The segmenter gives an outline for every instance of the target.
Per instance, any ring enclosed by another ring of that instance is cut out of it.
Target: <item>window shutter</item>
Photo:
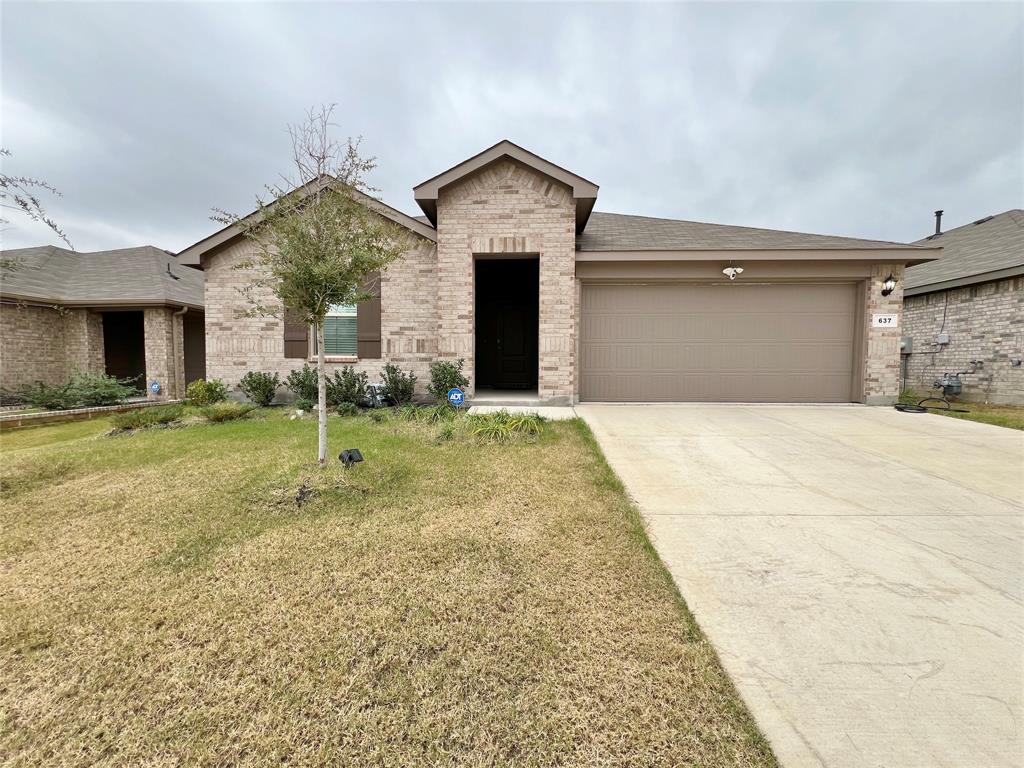
[[[294,310],[286,309],[284,313],[284,358],[306,359],[309,354],[309,327],[300,318],[299,313]]]
[[[366,290],[374,294],[375,298],[363,302],[357,305],[357,355],[359,359],[378,359],[382,357],[381,330],[381,304],[380,273],[373,273],[368,278],[364,286]]]

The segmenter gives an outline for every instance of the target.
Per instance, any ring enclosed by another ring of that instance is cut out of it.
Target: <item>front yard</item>
[[[775,765],[771,754],[645,538],[637,516],[581,422],[549,424],[537,442],[500,445],[459,438],[441,442],[427,426],[331,417],[331,449],[360,447],[367,461],[346,473],[337,462],[321,474],[310,467],[317,425],[265,411],[250,420],[105,436],[106,420],[3,433],[0,537],[0,753],[9,764],[315,764],[380,766]],[[295,500],[303,485],[314,491],[302,505]]]

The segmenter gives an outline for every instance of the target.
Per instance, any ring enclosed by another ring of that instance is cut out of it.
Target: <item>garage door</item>
[[[852,389],[857,288],[851,284],[613,284],[584,284],[582,292],[580,400],[588,401],[850,402]]]

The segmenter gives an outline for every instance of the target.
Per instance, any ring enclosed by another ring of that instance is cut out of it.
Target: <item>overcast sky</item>
[[[696,4],[172,4],[138,3],[26,4],[3,2],[2,13],[2,145],[15,153],[3,170],[43,177],[65,194],[48,205],[80,251],[150,244],[177,251],[218,228],[208,217],[213,206],[245,214],[262,185],[288,169],[289,143],[285,128],[313,104],[337,102],[341,135],[363,135],[365,150],[380,160],[372,179],[387,203],[415,215],[411,187],[505,137],[601,185],[596,210],[904,241],[930,234],[933,210],[944,207],[949,227],[1024,204],[1024,3]],[[57,242],[46,231],[17,219],[2,235],[6,248]]]

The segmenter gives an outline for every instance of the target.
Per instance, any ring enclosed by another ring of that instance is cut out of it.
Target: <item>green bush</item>
[[[312,400],[304,398],[300,398],[295,401],[296,408],[303,411],[314,411],[318,404]]]
[[[74,407],[75,403],[69,388],[67,384],[56,387],[51,387],[37,381],[33,384],[24,386],[18,393],[22,401],[29,406],[51,410],[62,410]]]
[[[350,365],[345,365],[340,371],[335,371],[333,376],[326,378],[327,398],[328,406],[338,406],[344,403],[350,403],[357,406],[364,405],[367,397],[368,377],[365,372],[357,371]]]
[[[76,404],[87,407],[97,407],[113,405],[123,402],[126,398],[136,393],[135,387],[129,385],[129,379],[120,380],[114,377],[98,373],[76,372],[72,376],[68,386],[68,390],[71,400]]]
[[[117,414],[111,417],[111,422],[115,429],[123,431],[140,429],[171,424],[181,419],[185,408],[180,404],[173,405],[148,407]]]
[[[291,370],[286,379],[286,385],[300,404],[307,401],[311,403],[318,400],[318,388],[317,373],[315,369],[304,363],[302,368]]]
[[[495,412],[471,415],[471,430],[473,434],[486,440],[494,442],[506,442],[519,438],[535,438],[541,434],[545,419],[537,414],[511,414],[507,411],[503,410]]]
[[[186,391],[186,399],[192,404],[198,406],[206,406],[227,400],[227,390],[223,382],[218,379],[205,380],[199,379],[188,384]]]
[[[469,381],[463,374],[464,360],[460,359],[453,361],[438,361],[430,364],[430,383],[427,390],[438,403],[447,403],[447,392],[454,387],[463,388],[469,386]]]
[[[219,402],[200,409],[200,413],[210,422],[218,423],[235,420],[244,417],[249,413],[255,409],[254,405],[246,403],[228,402]]]
[[[249,371],[242,378],[238,388],[256,405],[264,407],[269,406],[275,398],[276,390],[281,383],[277,373],[272,374],[268,373]]]
[[[413,397],[417,377],[413,374],[403,372],[398,366],[391,364],[386,364],[383,369],[381,375],[382,384],[381,393],[385,400],[397,406],[401,406],[411,402]]]
[[[336,410],[339,416],[348,417],[359,415],[360,411],[358,406],[350,402],[342,402],[337,405]]]
[[[137,391],[124,380],[98,373],[75,372],[68,383],[60,386],[52,387],[39,382],[25,387],[17,394],[21,400],[29,405],[50,410],[61,410],[79,407],[96,407],[114,405],[122,402]]]

